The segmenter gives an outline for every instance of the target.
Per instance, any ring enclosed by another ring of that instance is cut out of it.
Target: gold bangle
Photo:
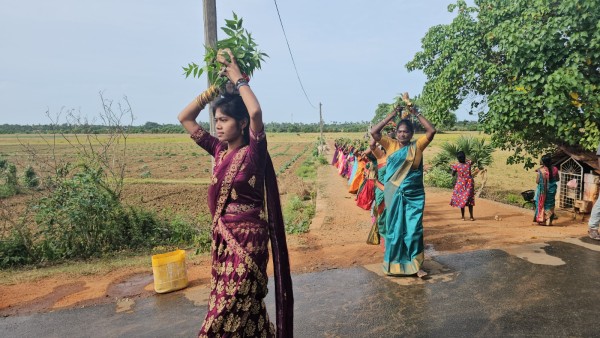
[[[199,100],[200,95],[196,97],[195,100],[197,104],[198,108],[202,109],[204,107],[201,105],[200,98]]]

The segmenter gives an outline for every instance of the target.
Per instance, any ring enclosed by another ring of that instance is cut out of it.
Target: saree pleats
[[[275,329],[269,320],[264,301],[267,291],[267,284],[266,263],[268,259],[268,229],[266,224],[256,224],[249,222],[226,222],[221,217],[213,231],[214,244],[211,252],[213,259],[211,286],[211,293],[209,299],[209,309],[198,337],[213,337],[217,335],[224,337],[232,337],[237,333],[243,332],[245,336],[254,337],[275,337]]]

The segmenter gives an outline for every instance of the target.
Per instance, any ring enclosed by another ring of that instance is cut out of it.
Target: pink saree
[[[209,191],[208,206],[213,216],[211,253],[212,257],[211,288],[207,313],[198,337],[291,337],[293,333],[293,297],[287,246],[276,178],[271,159],[267,151],[267,144],[264,132],[255,133],[251,131],[250,143],[225,155],[228,146],[201,128],[190,136],[215,158],[215,166]],[[272,246],[276,297],[276,330],[269,318],[263,301],[267,293],[268,277],[266,271],[269,258],[268,247],[269,239]],[[266,205],[263,203],[266,191]]]

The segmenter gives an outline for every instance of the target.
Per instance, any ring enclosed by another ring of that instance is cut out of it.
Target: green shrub
[[[127,223],[127,215],[119,200],[104,186],[102,171],[83,166],[83,171],[76,173],[70,178],[60,181],[50,195],[41,199],[35,208],[37,212],[35,219],[40,231],[40,237],[41,258],[48,260],[57,260],[78,257],[85,258],[100,255],[109,251],[121,249],[123,245],[122,240],[121,225]]]
[[[310,158],[305,161],[302,164],[297,170],[296,172],[297,176],[298,176],[304,179],[316,179],[316,167],[313,158]]]
[[[522,196],[510,193],[506,195],[506,202],[510,204],[517,205],[521,205],[524,201],[522,197]]]
[[[24,170],[24,175],[22,179],[25,186],[29,188],[37,188],[39,185],[39,179],[33,168],[29,166]]]
[[[33,262],[34,256],[30,254],[28,243],[30,240],[29,233],[24,234],[13,229],[6,238],[0,239],[0,268],[7,268],[29,264]]]
[[[197,218],[197,227],[198,231],[194,239],[193,243],[196,247],[196,254],[203,252],[208,252],[210,249],[212,241],[212,234],[211,228],[212,222],[212,218],[210,214],[201,213]]]
[[[288,200],[288,201],[284,208],[283,213],[286,231],[286,233],[292,234],[297,233],[304,233],[308,231],[311,221],[315,214],[315,205],[313,200],[306,201],[302,201],[298,196],[294,196]]]
[[[438,167],[434,167],[434,168],[427,172],[424,177],[424,181],[425,185],[433,187],[446,188],[450,188],[450,189],[454,187],[454,178],[449,172]]]
[[[15,165],[7,161],[4,165],[4,169],[0,171],[0,198],[5,198],[16,195],[20,192],[17,176],[17,170]]]

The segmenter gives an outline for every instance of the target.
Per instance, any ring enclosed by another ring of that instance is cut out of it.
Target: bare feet
[[[420,269],[417,273],[417,277],[422,278],[428,275],[428,273],[423,270]]]

